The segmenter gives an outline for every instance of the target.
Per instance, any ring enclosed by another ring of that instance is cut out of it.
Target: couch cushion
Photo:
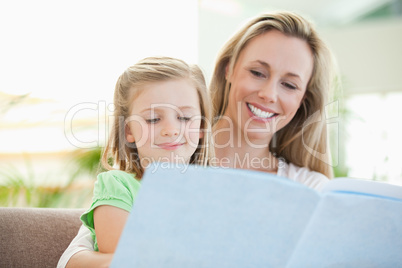
[[[0,210],[0,267],[56,267],[60,257],[71,241],[77,233],[81,223],[79,218],[85,209],[69,209],[47,208],[6,208],[2,207]]]

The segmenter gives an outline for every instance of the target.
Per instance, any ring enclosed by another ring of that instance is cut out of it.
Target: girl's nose
[[[178,136],[179,132],[179,129],[174,124],[170,123],[166,123],[163,127],[161,131],[161,135],[164,136],[169,137],[174,136]]]
[[[272,81],[268,81],[258,92],[258,96],[263,99],[266,102],[274,103],[277,102],[278,98],[278,89],[276,83]]]

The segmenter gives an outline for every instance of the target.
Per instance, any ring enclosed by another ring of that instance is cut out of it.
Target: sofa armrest
[[[76,235],[81,224],[79,217],[84,211],[84,209],[37,208],[8,208],[0,207],[0,267],[56,267],[60,257],[71,241]]]

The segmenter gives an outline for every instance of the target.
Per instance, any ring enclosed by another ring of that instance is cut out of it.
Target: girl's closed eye
[[[186,121],[184,122],[189,121],[191,120],[191,116],[178,116],[178,118],[177,116],[178,120],[182,121]]]
[[[160,118],[151,118],[149,119],[145,119],[145,121],[149,124],[154,124],[158,122],[159,120],[160,122]]]

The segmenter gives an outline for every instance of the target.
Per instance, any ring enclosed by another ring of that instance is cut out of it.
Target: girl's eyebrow
[[[271,67],[267,62],[259,60],[257,60],[253,62],[258,63],[268,69],[271,69]],[[286,73],[287,76],[289,76],[297,78],[300,80],[301,80],[301,78],[298,74],[290,72]]]
[[[164,108],[175,109],[182,111],[185,110],[197,110],[197,108],[193,106],[185,105],[187,106],[177,106],[169,104],[155,104],[155,106],[150,108],[146,108],[140,111],[140,113],[143,113],[154,110],[154,111],[163,110]]]

